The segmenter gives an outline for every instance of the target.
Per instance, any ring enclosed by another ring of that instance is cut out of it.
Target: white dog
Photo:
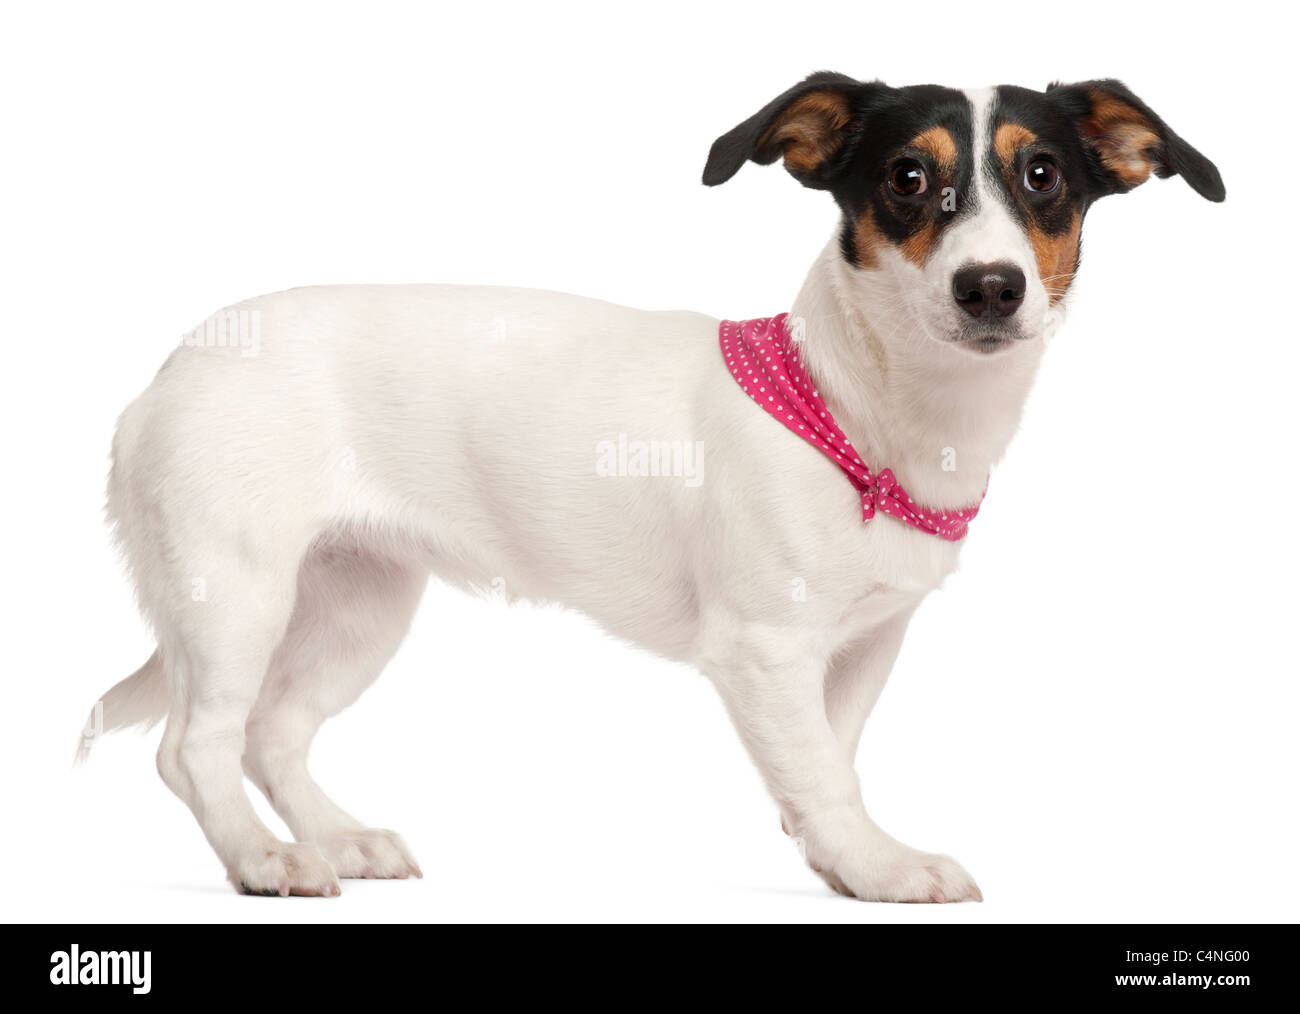
[[[838,891],[869,901],[980,900],[973,878],[951,858],[914,851],[880,830],[864,810],[853,760],[862,727],[888,675],[913,610],[955,568],[960,541],[1013,430],[1077,264],[1081,218],[1095,198],[1176,173],[1207,199],[1224,199],[1218,171],[1116,81],[965,93],[936,86],[897,89],[822,72],[798,84],[713,144],[703,181],[721,184],[747,161],[783,163],[802,184],[832,192],[843,224],[814,264],[787,317],[722,325],[697,314],[646,312],[541,291],[433,286],[299,288],[236,305],[178,349],[119,421],[109,491],[110,513],[158,643],[152,658],[103,698],[102,729],[167,719],[157,763],[164,782],[189,805],[236,887],[248,893],[338,895],[338,877],[404,877],[419,870],[396,834],[364,827],[330,801],[306,770],[307,749],[321,723],[356,700],[401,643],[430,572],[471,588],[502,579],[510,596],[565,603],[655,653],[696,664],[714,683],[810,866]],[[296,836],[283,843],[256,817],[243,786],[247,774]],[[610,482],[609,473],[677,476]]]

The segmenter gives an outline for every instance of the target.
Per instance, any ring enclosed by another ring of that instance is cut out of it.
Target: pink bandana
[[[978,514],[979,504],[957,510],[928,509],[914,504],[887,467],[874,477],[833,419],[800,360],[799,348],[786,325],[786,313],[775,317],[742,321],[721,321],[719,332],[721,348],[728,368],[745,392],[781,423],[834,460],[861,494],[864,522],[873,519],[877,508],[916,528],[951,542],[966,537],[969,521]]]

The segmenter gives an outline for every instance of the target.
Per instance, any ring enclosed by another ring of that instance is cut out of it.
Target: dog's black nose
[[[957,271],[953,279],[953,294],[958,304],[974,318],[986,317],[1003,318],[1012,316],[1019,308],[1025,296],[1026,282],[1023,271],[1012,263],[1003,261],[991,263],[970,264]]]

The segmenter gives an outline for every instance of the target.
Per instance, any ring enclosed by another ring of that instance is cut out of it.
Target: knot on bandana
[[[775,317],[740,321],[721,321],[718,338],[727,368],[745,392],[782,424],[836,462],[860,494],[864,524],[879,510],[913,527],[949,541],[958,541],[967,535],[969,521],[977,515],[980,503],[956,510],[928,508],[915,504],[888,467],[873,475],[834,420],[801,360],[798,344],[791,339],[786,313]]]
[[[873,518],[878,507],[884,511],[886,503],[892,508],[896,508],[899,502],[893,494],[900,489],[891,469],[886,468],[879,473],[863,492],[864,516],[864,521]]]

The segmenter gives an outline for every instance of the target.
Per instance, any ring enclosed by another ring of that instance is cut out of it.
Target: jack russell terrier
[[[1175,173],[1212,202],[1226,194],[1217,169],[1117,80],[965,92],[933,85],[897,88],[826,72],[810,75],[713,143],[702,182],[723,184],[747,162],[782,164],[798,182],[833,195],[843,219],[785,315],[725,322],[688,312],[647,312],[539,290],[445,286],[340,286],[294,289],[231,306],[184,341],[118,423],[108,493],[109,514],[158,644],[150,660],[96,704],[81,752],[100,731],[167,718],[156,762],[163,781],[190,807],[237,889],[253,894],[334,896],[342,878],[421,875],[398,835],[363,825],[332,802],[309,774],[305,758],[318,727],[358,698],[401,644],[431,571],[453,584],[568,605],[651,652],[697,665],[714,684],[809,866],[837,891],[864,900],[907,902],[982,900],[973,878],[950,857],[913,850],[887,834],[866,813],[853,762],[861,731],[891,669],[913,610],[955,568],[960,546],[1017,423],[1047,339],[1060,322],[1079,260],[1081,221],[1094,200]],[[297,840],[282,842],[257,818],[242,784],[246,775],[265,795]]]

